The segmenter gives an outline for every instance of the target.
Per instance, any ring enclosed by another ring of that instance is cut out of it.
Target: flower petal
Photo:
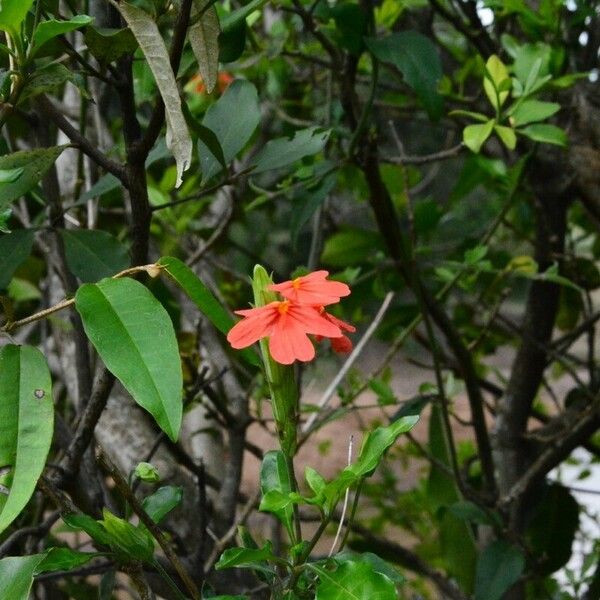
[[[270,335],[274,324],[280,315],[277,309],[272,307],[267,310],[263,310],[269,306],[235,312],[243,313],[245,318],[232,327],[226,338],[233,348],[240,349],[249,346],[264,337]]]
[[[295,302],[316,305],[326,305],[338,302],[340,298],[350,294],[350,288],[345,284],[340,282],[327,280],[328,272],[324,270],[319,270],[289,281],[269,286],[270,290],[279,292],[282,296]]]
[[[288,316],[292,319],[301,327],[304,332],[325,337],[339,337],[343,334],[338,326],[322,316],[317,308],[311,306],[299,304],[290,304],[288,311]]]
[[[303,329],[291,319],[289,315],[285,315],[275,326],[269,340],[269,349],[273,360],[282,364],[291,364],[296,360],[305,361],[309,361],[313,359],[315,355],[315,350],[313,345]]]

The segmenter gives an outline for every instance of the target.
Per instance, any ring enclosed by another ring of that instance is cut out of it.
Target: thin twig
[[[343,505],[342,512],[336,534],[328,555],[330,558],[334,552],[336,547],[343,527],[344,522],[349,499],[350,487],[348,487],[345,492],[345,495]],[[349,467],[352,462],[353,441],[353,437],[351,434],[348,446],[348,450],[347,463]]]

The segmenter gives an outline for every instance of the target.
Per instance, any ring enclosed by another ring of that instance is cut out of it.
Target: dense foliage
[[[0,0],[0,595],[7,600],[117,598],[325,600],[419,598],[498,600],[600,598],[600,565],[592,496],[575,493],[597,480],[596,457],[600,456],[600,381],[596,337],[600,280],[600,4],[575,0],[273,0]]]

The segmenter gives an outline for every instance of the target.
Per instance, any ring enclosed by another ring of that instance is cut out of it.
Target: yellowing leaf
[[[488,60],[485,67],[486,71],[483,83],[484,90],[490,102],[495,109],[499,109],[504,104],[509,92],[507,88],[510,88],[510,80],[507,68],[497,55],[492,55]]]

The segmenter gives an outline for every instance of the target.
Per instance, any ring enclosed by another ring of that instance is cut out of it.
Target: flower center
[[[278,307],[277,307],[280,314],[282,314],[282,315],[287,313],[289,309],[290,302],[286,300],[279,303]]]
[[[300,288],[301,284],[301,277],[298,277],[293,280],[292,281],[292,287],[297,290],[298,289]]]

